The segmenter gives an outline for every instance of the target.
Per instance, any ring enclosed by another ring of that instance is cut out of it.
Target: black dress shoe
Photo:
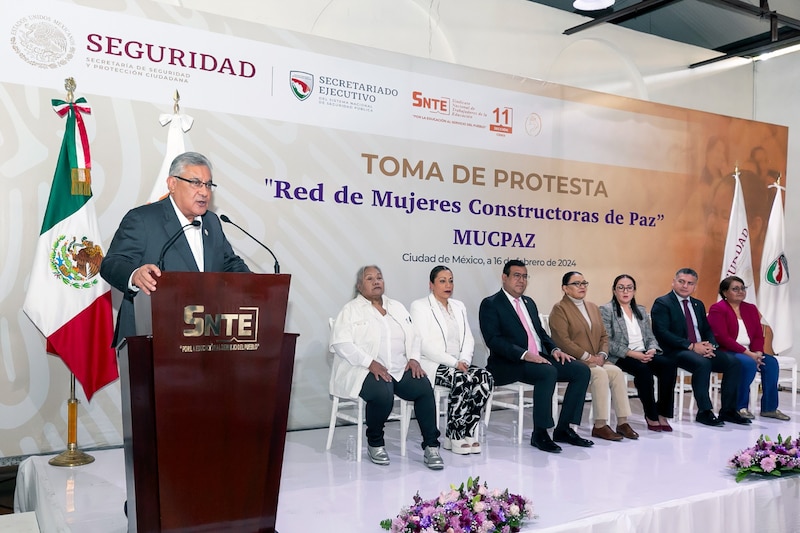
[[[543,451],[551,453],[560,453],[563,449],[554,442],[546,431],[535,431],[531,437],[531,445]]]
[[[711,410],[699,411],[696,417],[696,421],[700,423],[705,425],[714,427],[723,426],[724,422],[715,416]]]
[[[594,442],[590,440],[582,438],[571,428],[563,430],[561,429],[555,429],[553,435],[553,440],[556,442],[562,442],[581,447],[589,447],[593,446]]]
[[[751,420],[744,417],[735,411],[722,411],[719,418],[724,421],[742,425],[746,425],[751,424]]]

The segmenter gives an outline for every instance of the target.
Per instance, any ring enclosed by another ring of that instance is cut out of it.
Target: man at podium
[[[216,185],[212,179],[212,165],[206,157],[196,152],[186,152],[176,157],[171,164],[167,181],[169,196],[163,200],[132,209],[124,216],[101,265],[100,275],[110,284],[122,292],[123,298],[120,307],[113,343],[117,347],[124,338],[137,334],[133,299],[140,291],[148,296],[155,290],[162,271],[218,272],[251,272],[246,264],[233,250],[223,232],[218,217],[208,209]]]

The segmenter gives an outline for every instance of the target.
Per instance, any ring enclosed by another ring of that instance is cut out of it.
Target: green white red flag
[[[83,115],[92,112],[83,97],[73,102],[51,100],[58,116],[66,117],[66,127],[35,254],[23,310],[47,339],[47,352],[60,356],[81,385],[89,401],[96,391],[119,378],[115,353],[111,347],[113,335],[112,310],[110,287],[99,275],[100,265],[104,254],[91,189],[91,159]]]

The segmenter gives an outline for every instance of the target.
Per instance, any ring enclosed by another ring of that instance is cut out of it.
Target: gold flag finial
[[[64,86],[67,92],[67,103],[74,103],[74,92],[77,86],[74,78],[70,77],[65,79],[65,82]]]
[[[777,175],[776,179],[776,183],[779,187],[780,185],[781,179],[781,175],[780,171]]]
[[[178,114],[179,113],[180,105],[179,107],[180,96],[178,91],[176,88],[173,99],[174,101],[173,110],[174,114]]]

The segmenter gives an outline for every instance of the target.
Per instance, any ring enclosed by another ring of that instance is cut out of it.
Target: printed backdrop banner
[[[62,370],[44,355],[44,341],[20,311],[34,246],[30,239],[44,208],[47,170],[54,166],[53,126],[43,106],[71,75],[94,106],[89,135],[94,152],[93,189],[105,248],[125,211],[146,202],[165,155],[164,131],[155,119],[180,91],[182,111],[192,116],[191,148],[208,156],[214,165],[214,208],[268,244],[292,280],[286,331],[299,333],[290,415],[290,428],[325,427],[330,412],[328,322],[352,296],[355,272],[364,263],[381,265],[388,295],[406,304],[427,294],[429,270],[440,263],[454,270],[455,296],[466,304],[477,344],[475,362],[483,365],[486,355],[476,316],[481,299],[499,289],[502,265],[509,257],[524,260],[531,275],[528,291],[545,314],[560,297],[560,278],[567,270],[580,270],[591,283],[589,299],[598,303],[609,301],[612,278],[623,271],[637,278],[637,301],[649,307],[655,297],[668,291],[675,270],[688,265],[701,272],[698,296],[710,304],[715,298],[733,195],[732,171],[739,164],[755,263],[760,261],[770,204],[769,171],[785,173],[788,131],[784,127],[681,109],[358,47],[142,1],[115,2],[112,7],[91,8],[64,2],[0,0],[4,15],[0,23],[0,121],[12,139],[0,146],[2,246],[14,258],[2,264],[3,323],[8,325],[9,372],[0,386],[0,456],[41,453],[65,447]],[[99,391],[81,415],[81,446],[121,443],[119,388],[116,384]],[[233,227],[227,236],[254,271],[271,272],[273,261],[267,252]],[[751,160],[756,149],[766,152],[773,170]]]

